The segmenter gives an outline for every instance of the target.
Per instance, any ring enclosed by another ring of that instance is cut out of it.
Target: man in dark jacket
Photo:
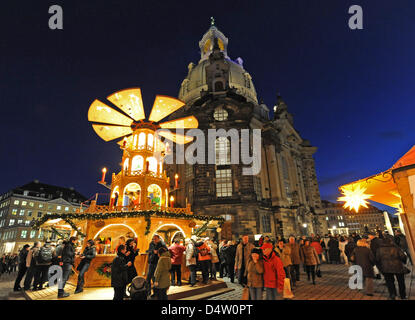
[[[20,283],[26,272],[27,271],[26,262],[27,257],[30,246],[31,245],[25,244],[24,246],[19,253],[18,260],[18,273],[14,286],[14,291],[20,291],[21,289]]]
[[[373,254],[376,256],[377,251],[380,246],[381,246],[382,241],[379,237],[378,238],[376,233],[369,233],[368,236],[369,241],[370,245],[370,249],[371,249]],[[377,269],[374,276],[378,279],[382,279],[381,278],[380,272],[379,274]],[[376,267],[378,268],[377,264]]]
[[[376,260],[385,278],[386,284],[388,288],[389,294],[391,300],[395,300],[396,295],[395,276],[398,282],[399,290],[401,299],[406,299],[406,292],[404,275],[406,270],[404,264],[407,258],[403,251],[394,244],[393,239],[389,238],[384,238],[380,246],[377,250],[376,256]]]
[[[32,284],[35,272],[36,265],[35,261],[33,257],[34,252],[39,249],[40,245],[40,242],[35,242],[33,246],[29,251],[26,260],[26,264],[27,270],[24,282],[24,290],[26,290],[26,291],[30,289]]]
[[[69,296],[70,294],[64,291],[64,288],[69,277],[71,273],[72,268],[74,264],[75,256],[75,246],[77,239],[76,237],[70,237],[69,241],[66,242],[62,250],[62,264],[63,264],[62,268],[63,270],[62,289],[58,289],[58,298],[64,298]]]
[[[83,292],[84,280],[84,276],[87,271],[88,271],[91,261],[95,258],[96,254],[95,244],[93,240],[91,239],[87,241],[86,246],[81,256],[80,257],[81,260],[77,268],[78,272],[79,270],[77,285],[75,292],[74,291],[75,294]]]
[[[127,261],[125,256],[126,250],[126,246],[122,244],[117,247],[117,257],[113,260],[111,268],[111,285],[114,289],[114,296],[113,300],[123,300],[125,294],[126,288],[128,281],[128,273],[127,271],[128,267],[132,265],[131,261]]]
[[[229,273],[229,277],[232,283],[234,283],[234,279],[235,273],[234,274],[235,268],[236,246],[237,245],[234,245],[232,241],[228,241],[227,245],[226,245],[222,248],[224,257],[226,262],[228,271]]]
[[[162,241],[159,235],[154,235],[147,251],[148,257],[148,269],[147,278],[146,280],[148,288],[151,290],[151,282],[152,280],[154,284],[154,273],[156,269],[159,257],[158,254],[158,250],[162,247],[166,248],[168,250],[166,246]]]

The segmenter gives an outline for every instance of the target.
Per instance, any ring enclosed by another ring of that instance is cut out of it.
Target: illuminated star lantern
[[[345,208],[353,209],[357,213],[361,205],[362,207],[368,208],[367,204],[368,204],[367,198],[368,199],[370,198],[374,195],[365,194],[366,188],[361,188],[360,186],[352,187],[354,186],[350,187],[342,187],[341,190],[343,194],[343,197],[338,197],[338,201],[344,202],[346,203],[342,206]]]
[[[160,123],[160,121],[185,105],[183,101],[172,97],[161,95],[156,96],[148,121],[145,120],[145,115],[140,88],[132,88],[119,91],[107,97],[108,100],[124,112],[124,114],[118,111],[97,99],[91,105],[88,112],[88,120],[94,122],[92,126],[95,132],[105,141],[110,141],[119,138],[125,138],[133,134],[134,131],[142,127],[150,126],[156,129],[190,129],[198,127],[198,121],[194,116],[190,116]],[[192,141],[192,137],[166,130],[158,133],[159,135],[176,143],[185,144]],[[122,142],[127,140],[120,140]]]

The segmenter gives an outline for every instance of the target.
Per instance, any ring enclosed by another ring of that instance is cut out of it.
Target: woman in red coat
[[[310,245],[315,249],[318,256],[320,260],[321,262],[322,260],[322,255],[323,249],[320,243],[318,238],[313,238],[313,239]]]
[[[266,292],[266,300],[276,300],[277,292],[282,293],[284,286],[285,273],[282,261],[275,253],[273,250],[273,247],[271,243],[264,243],[261,248],[263,252],[264,272],[264,285]]]

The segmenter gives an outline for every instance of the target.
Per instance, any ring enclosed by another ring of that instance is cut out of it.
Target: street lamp
[[[307,224],[305,222],[303,225],[304,228],[307,228]]]

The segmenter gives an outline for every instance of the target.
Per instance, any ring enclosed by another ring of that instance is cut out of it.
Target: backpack
[[[37,255],[37,262],[40,263],[48,263],[52,262],[52,258],[53,256],[51,247],[47,247],[43,246],[39,249],[39,251]]]
[[[130,296],[131,300],[147,300],[147,293],[148,291],[146,285],[146,279],[142,277],[138,276],[134,278],[128,287],[127,290]]]
[[[199,249],[199,252],[201,256],[205,256],[209,254],[209,252],[208,248],[201,248],[203,249]]]

